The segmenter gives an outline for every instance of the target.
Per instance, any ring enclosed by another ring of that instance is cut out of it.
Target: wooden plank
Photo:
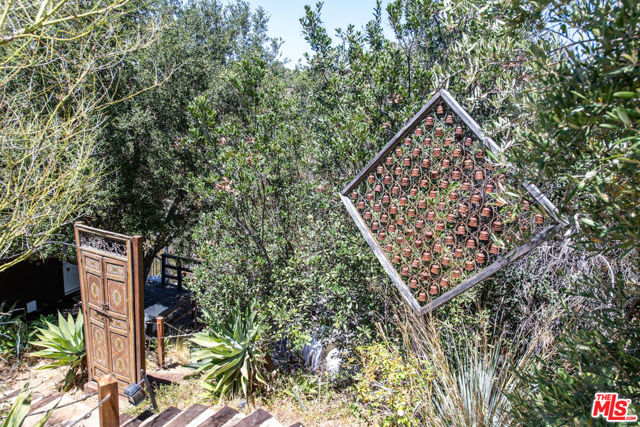
[[[184,411],[177,417],[175,418],[168,424],[164,427],[181,427],[186,425],[197,417],[202,413],[208,409],[205,405],[195,404],[190,407]]]
[[[234,427],[257,427],[266,421],[273,417],[273,416],[263,409],[261,407],[237,423]]]
[[[30,413],[32,413],[38,409],[46,405],[56,399],[60,398],[62,394],[56,393],[43,397],[33,404],[30,408],[29,414]]]
[[[563,228],[563,224],[555,224],[547,227],[541,232],[533,237],[532,240],[514,249],[504,256],[482,270],[478,273],[444,294],[435,299],[428,304],[421,308],[418,314],[423,315],[429,312],[469,289],[476,284],[494,274],[498,271],[527,253],[542,243],[547,239]]]
[[[80,245],[79,229],[85,226],[83,222],[76,222],[74,225],[74,232],[76,244],[76,250],[81,299],[81,307],[83,315],[83,323],[84,337],[86,352],[86,365],[88,369],[88,380],[94,380],[94,373],[92,367],[92,352],[89,347],[89,328],[90,320],[88,310],[86,282],[83,272],[82,257]]]
[[[118,386],[118,382],[113,374],[110,374],[97,378],[98,390],[98,401],[101,401],[108,396],[109,398],[98,408],[99,412],[99,423],[100,427],[119,427],[119,409]]]
[[[146,421],[142,423],[141,427],[161,427],[172,420],[181,413],[181,410],[175,407],[171,406],[166,409],[166,410]]]
[[[340,196],[349,213],[367,242],[378,259],[396,287],[403,297],[407,302],[414,312],[418,313],[420,309],[419,304],[393,266],[377,243],[375,239],[371,234],[367,226],[355,207],[351,202],[348,197]]]
[[[225,406],[201,422],[198,426],[207,427],[219,427],[223,425],[233,418],[235,416],[240,414],[236,410],[226,405]]]
[[[146,349],[144,335],[144,283],[145,283],[143,263],[143,238],[140,236],[132,236],[132,259],[133,257],[134,287],[133,291],[134,297],[134,319],[129,320],[135,322],[135,327],[134,340],[136,352],[135,356],[136,370],[134,377],[136,382],[141,381],[141,370],[146,369],[146,360],[145,353]]]

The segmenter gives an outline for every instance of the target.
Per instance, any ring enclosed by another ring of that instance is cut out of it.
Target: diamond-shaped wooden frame
[[[535,186],[527,182],[521,183],[528,193],[554,222],[544,227],[528,241],[502,255],[493,262],[446,292],[422,306],[391,262],[379,244],[376,238],[356,207],[349,197],[349,193],[357,188],[385,157],[391,153],[405,138],[410,137],[412,132],[428,115],[433,114],[436,106],[444,104],[454,112],[458,118],[462,120],[465,126],[486,149],[494,153],[498,151],[498,147],[493,140],[485,135],[477,124],[446,90],[439,90],[415,116],[409,121],[344,189],[341,194],[341,198],[348,211],[376,256],[389,276],[408,304],[417,315],[424,315],[469,289],[476,284],[489,277],[512,262],[528,253],[562,228],[565,224],[558,218],[557,209],[549,199]]]

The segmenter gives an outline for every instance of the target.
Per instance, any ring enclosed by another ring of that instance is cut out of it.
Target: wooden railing
[[[191,266],[201,264],[201,261],[166,253],[161,254],[161,283],[166,286],[167,282],[167,279],[176,281],[178,289],[182,289],[182,283],[184,278],[187,274],[191,274],[194,272],[187,266]],[[168,270],[175,272],[175,274],[170,274]],[[173,264],[170,262],[172,261],[176,262]]]

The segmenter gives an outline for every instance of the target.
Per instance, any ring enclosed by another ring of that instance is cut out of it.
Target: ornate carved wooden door
[[[144,308],[142,270],[142,242],[140,237],[131,237],[96,229],[77,223],[75,227],[76,244],[80,279],[89,380],[112,372],[118,381],[120,392],[129,385],[140,380],[140,370],[144,368],[143,312]]]

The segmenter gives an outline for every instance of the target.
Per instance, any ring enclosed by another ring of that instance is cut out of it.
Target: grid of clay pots
[[[486,150],[455,114],[439,104],[412,132],[404,141],[399,141],[375,166],[349,195],[364,221],[379,245],[417,299],[423,303],[445,292],[491,263],[517,242],[536,231],[545,220],[541,214],[533,213],[528,199],[507,203],[502,196],[506,183],[506,175],[496,168],[487,157]]]

